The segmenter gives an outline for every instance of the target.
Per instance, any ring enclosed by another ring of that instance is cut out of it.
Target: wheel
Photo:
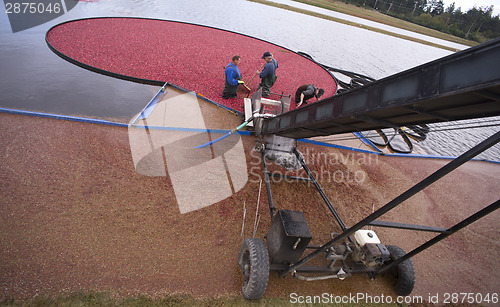
[[[269,258],[267,248],[265,243],[262,239],[248,238],[243,242],[238,259],[239,266],[244,276],[244,282],[242,288],[242,293],[245,298],[251,300],[260,299],[264,294],[267,286],[269,275]]]
[[[396,279],[396,283],[394,287],[396,294],[401,296],[405,296],[410,295],[414,287],[415,283],[415,273],[414,266],[410,258],[398,264],[391,272]],[[395,260],[402,257],[407,254],[402,248],[390,244],[387,248],[391,256],[391,259]]]

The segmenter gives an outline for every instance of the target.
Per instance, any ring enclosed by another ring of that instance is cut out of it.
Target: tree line
[[[461,9],[454,2],[446,8],[442,0],[343,0],[344,2],[377,10],[385,14],[456,36],[475,41],[483,42],[500,36],[500,15],[493,16],[493,5],[485,7],[474,7],[463,13]]]

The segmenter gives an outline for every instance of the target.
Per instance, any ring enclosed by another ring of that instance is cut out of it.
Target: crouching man
[[[300,107],[303,103],[305,104],[309,103],[306,101],[314,97],[318,100],[324,94],[324,90],[322,89],[318,89],[315,85],[311,84],[305,84],[307,85],[303,85],[298,88],[295,94],[295,102],[297,107]]]

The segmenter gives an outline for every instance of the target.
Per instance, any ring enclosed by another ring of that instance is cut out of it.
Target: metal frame
[[[422,190],[500,141],[500,131],[473,147],[351,227],[346,225],[308,167],[302,155],[290,140],[300,138],[386,128],[453,120],[484,117],[498,115],[500,111],[500,62],[496,61],[500,54],[500,38],[486,43],[349,91],[327,98],[316,103],[255,122],[255,133],[259,138],[256,148],[262,153],[264,177],[270,210],[271,226],[267,235],[267,250],[259,252],[261,262],[271,260],[270,266],[265,266],[266,273],[259,272],[260,265],[254,262],[255,274],[262,277],[261,283],[267,285],[268,271],[277,271],[282,278],[291,273],[296,278],[307,281],[334,278],[342,279],[353,274],[367,274],[372,278],[386,272],[393,272],[396,265],[399,276],[395,288],[397,295],[409,295],[413,289],[415,278],[413,264],[409,259],[445,238],[494,211],[500,207],[500,199],[450,228],[399,223],[377,220],[382,216]],[[267,159],[287,168],[303,167],[308,177],[299,177],[271,174],[283,178],[312,182],[341,229],[341,234],[331,234],[331,240],[320,246],[308,245],[312,237],[302,212],[287,210],[277,210],[273,200]],[[374,233],[358,231],[365,226],[384,227],[438,233],[435,237],[407,253],[397,246],[386,246],[380,242]],[[327,265],[305,265],[320,254],[326,255]],[[259,112],[261,94],[257,91],[252,97],[252,112]],[[260,297],[263,293],[252,293],[251,298]],[[311,253],[304,256],[305,249],[314,249]],[[266,248],[264,242],[258,241],[261,248]],[[249,282],[250,274],[244,273]],[[305,276],[297,273],[310,273]]]
[[[327,97],[317,102],[282,114],[274,118],[265,120],[262,127],[262,134],[274,134],[295,139],[360,131],[374,130],[390,127],[398,128],[402,126],[495,116],[500,114],[500,37],[485,43],[419,66],[331,97]]]
[[[500,131],[499,131],[450,162],[412,187],[370,215],[349,228],[344,223],[315,178],[307,166],[301,154],[294,148],[294,153],[308,175],[308,178],[285,176],[288,178],[312,182],[339,225],[343,231],[321,246],[311,246],[307,248],[315,250],[292,265],[281,265],[271,264],[270,271],[278,271],[281,278],[291,273],[301,272],[306,273],[329,273],[334,275],[315,277],[310,278],[301,276],[300,279],[311,280],[341,277],[342,278],[354,274],[368,273],[371,278],[383,273],[402,262],[414,256],[445,238],[494,211],[500,207],[500,199],[453,226],[448,228],[378,221],[377,219],[433,183],[470,160],[477,155],[500,142]],[[336,267],[304,266],[311,260],[335,245],[346,239],[350,240],[353,233],[365,226],[385,227],[418,231],[435,232],[439,234],[395,261],[378,267],[367,267],[363,266],[351,268]],[[271,221],[276,213],[272,195],[269,174],[265,153],[263,153],[263,162],[265,181],[269,203]],[[345,275],[338,277],[338,272],[343,268]]]

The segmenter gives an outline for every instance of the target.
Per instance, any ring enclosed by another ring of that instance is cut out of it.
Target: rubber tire
[[[242,293],[245,299],[252,300],[260,299],[264,294],[267,287],[269,276],[269,258],[266,244],[263,240],[254,238],[247,238],[243,243],[239,254],[238,263],[241,270],[244,276],[244,280],[242,288]]]
[[[413,290],[415,283],[416,278],[415,273],[414,266],[411,260],[412,259],[408,259],[397,265],[397,267],[393,269],[391,273],[396,279],[396,283],[394,289],[397,295],[404,296],[410,295]],[[391,259],[395,260],[403,257],[407,253],[401,248],[390,244],[387,248],[391,256]]]

